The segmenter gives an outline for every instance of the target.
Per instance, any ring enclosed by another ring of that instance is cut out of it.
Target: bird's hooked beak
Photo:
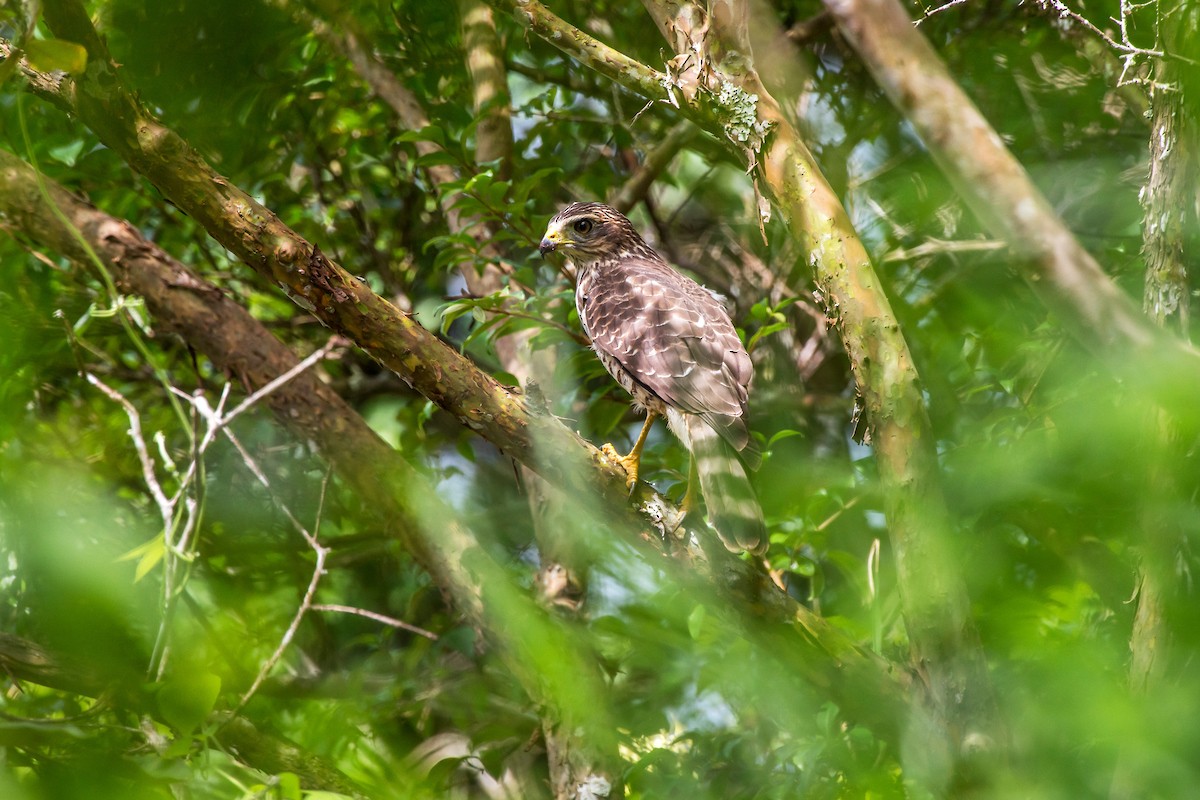
[[[559,245],[563,240],[561,232],[556,229],[552,229],[547,231],[541,240],[538,248],[539,252],[543,257],[550,252],[556,251]]]

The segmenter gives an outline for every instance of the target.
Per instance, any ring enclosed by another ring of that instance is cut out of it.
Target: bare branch
[[[175,502],[167,498],[157,477],[153,459],[150,455],[142,431],[140,414],[134,406],[118,391],[108,386],[91,373],[86,373],[85,379],[107,396],[122,406],[130,423],[129,434],[139,458],[145,483],[159,510],[163,525],[164,535],[173,527]]]
[[[1121,0],[1121,16],[1118,21],[1122,35],[1122,42],[1117,42],[1107,33],[1081,14],[1073,10],[1061,0],[1037,0],[1038,4],[1045,8],[1054,12],[1061,18],[1068,18],[1079,24],[1101,39],[1110,47],[1122,53],[1156,57],[1161,57],[1165,54],[1159,50],[1138,47],[1133,45],[1129,39],[1127,19],[1130,8],[1128,0]]]
[[[272,655],[263,663],[250,687],[245,691],[233,713],[238,714],[249,701],[283,655],[299,627],[306,613],[311,609],[319,583],[325,572],[325,563],[330,551],[327,547],[322,546],[317,539],[318,528],[323,508],[330,475],[328,470],[322,482],[320,496],[315,514],[316,523],[311,534],[306,530],[301,530],[304,537],[315,554],[315,562],[311,578],[301,603]]]
[[[698,132],[695,126],[685,120],[675,124],[655,147],[647,153],[642,164],[625,182],[612,197],[610,204],[625,214],[639,201],[644,198],[649,188],[679,152]]]
[[[939,7],[927,8],[923,13],[921,22],[937,14],[942,13],[952,8],[966,4],[970,0],[950,0]],[[916,24],[919,24],[919,20]]]
[[[1175,362],[1169,378],[1139,370],[1138,381],[1147,381],[1164,403],[1190,406],[1200,388],[1200,358],[1194,350],[1156,330],[1081,246],[969,98],[963,92],[928,42],[915,30],[900,4],[892,0],[826,0],[826,5],[892,101],[911,122],[962,196],[996,238],[1006,241],[1021,258],[1014,260],[1043,300],[1062,316],[1078,339],[1119,370],[1133,363],[1144,366],[1146,359]]]
[[[222,418],[222,424],[226,425],[238,416],[256,405],[264,398],[294,379],[309,368],[322,361],[337,347],[345,343],[341,337],[331,337],[327,343],[288,370],[256,390]]]
[[[89,697],[105,697],[117,706],[151,718],[158,718],[161,713],[153,695],[135,690],[112,692],[122,676],[108,675],[97,672],[106,662],[102,659],[84,664],[70,663],[38,644],[0,631],[0,673],[28,682]],[[357,797],[366,797],[366,792],[336,766],[321,757],[305,751],[289,741],[263,733],[244,717],[225,715],[213,736],[216,745],[236,754],[241,761],[268,774],[292,772],[299,776],[303,787],[309,790],[321,789]]]
[[[403,621],[375,612],[355,607],[336,604],[314,604],[309,607],[311,611],[325,611],[352,614],[365,617],[389,626],[413,633],[435,641],[439,639],[438,635],[427,630]]]

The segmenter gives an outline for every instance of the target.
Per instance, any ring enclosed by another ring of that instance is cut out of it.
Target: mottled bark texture
[[[1200,35],[1200,10],[1193,3],[1165,2],[1159,4],[1159,44],[1169,57],[1157,60],[1153,72],[1148,176],[1143,192],[1143,253],[1145,260],[1143,311],[1157,325],[1190,340],[1190,307],[1189,265],[1186,255],[1186,231],[1198,224],[1195,203],[1197,118],[1184,100],[1187,90],[1195,88],[1196,69],[1169,56]],[[1146,478],[1146,508],[1141,515],[1136,609],[1130,639],[1129,686],[1136,696],[1148,696],[1160,687],[1172,653],[1168,616],[1170,604],[1183,591],[1176,570],[1177,558],[1186,541],[1186,533],[1169,509],[1184,502],[1174,466],[1184,454],[1178,427],[1166,413],[1153,410],[1147,423],[1150,440],[1162,452]],[[1143,769],[1133,748],[1126,747],[1119,756],[1110,795],[1115,800],[1143,797],[1138,776]]]
[[[1143,304],[1146,314],[1159,326],[1188,335],[1190,291],[1185,253],[1185,227],[1195,224],[1195,167],[1192,155],[1193,121],[1183,103],[1176,66],[1164,58],[1156,63],[1149,145],[1149,175],[1143,194],[1143,252],[1146,264]],[[1154,511],[1144,515],[1138,586],[1138,603],[1131,639],[1130,687],[1143,693],[1162,675],[1168,642],[1164,606],[1166,596],[1174,593],[1174,567],[1176,554],[1184,539],[1177,523]],[[1178,490],[1171,469],[1154,468],[1147,487],[1149,504],[1166,503],[1169,498],[1177,497]],[[1156,413],[1150,425],[1154,439],[1166,450],[1178,450],[1179,433],[1167,416]]]

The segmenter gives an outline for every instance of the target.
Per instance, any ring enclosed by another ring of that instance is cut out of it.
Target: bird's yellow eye
[[[589,219],[579,219],[573,223],[573,228],[577,233],[586,234],[592,229],[593,225],[592,221]]]

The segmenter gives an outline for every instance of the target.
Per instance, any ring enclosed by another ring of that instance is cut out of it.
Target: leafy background
[[[203,512],[187,553],[168,554],[122,407],[82,378],[89,371],[120,391],[139,412],[168,488],[179,486],[199,423],[165,388],[217,398],[228,378],[148,317],[136,298],[120,298],[10,226],[0,262],[0,630],[37,642],[104,685],[97,695],[8,680],[0,704],[0,793],[14,797],[322,797],[288,771],[264,772],[214,739],[229,710],[337,767],[366,795],[381,797],[499,796],[490,781],[521,772],[543,787],[542,716],[506,661],[433,584],[371,508],[259,408],[232,425],[273,486],[264,490],[225,440],[208,450],[191,495]],[[1017,277],[1011,249],[988,238],[838,34],[819,19],[803,42],[760,53],[760,69],[796,117],[878,266],[923,381],[954,526],[954,546],[1009,739],[972,790],[991,797],[1106,797],[1119,759],[1131,764],[1146,797],[1185,797],[1198,781],[1200,689],[1188,666],[1200,632],[1192,594],[1196,467],[1192,441],[1164,437],[1135,365],[1116,377],[1075,341]],[[389,69],[421,100],[433,126],[406,131],[310,22],[327,21],[325,4],[116,0],[88,4],[128,84],[222,173],[353,272],[509,384],[495,342],[532,327],[531,351],[553,356],[552,381],[540,387],[555,411],[590,440],[628,446],[641,421],[578,338],[569,284],[534,252],[547,218],[569,200],[607,197],[680,120],[669,105],[647,104],[499,17],[512,100],[513,156],[504,163],[476,163],[477,127],[456,5],[425,0],[342,4]],[[762,622],[577,519],[594,544],[583,614],[546,617],[600,659],[603,692],[581,682],[573,702],[611,723],[628,797],[926,797],[953,791],[946,764],[930,763],[918,714],[883,732],[840,709],[825,688],[797,680],[790,629]],[[694,131],[630,217],[657,247],[726,296],[757,362],[751,424],[770,452],[755,480],[772,534],[766,565],[787,591],[867,649],[913,673],[872,448],[853,439],[855,387],[836,333],[805,285],[806,256],[777,216],[760,233],[745,165],[706,133]],[[977,2],[928,17],[919,27],[1079,238],[1130,295],[1139,297],[1144,269],[1140,193],[1147,169],[1147,86],[1118,82],[1118,59],[1089,32],[1033,4]],[[302,355],[322,347],[330,334],[222,248],[72,117],[32,97],[11,74],[0,92],[0,138],[6,147],[203,273]],[[351,346],[323,363],[330,383],[426,477],[498,560],[515,595],[531,593],[539,556],[528,495],[510,460]],[[1165,677],[1142,694],[1127,688],[1138,557],[1155,536],[1170,540],[1169,647],[1162,643]],[[425,170],[438,160],[458,171],[459,211],[492,224],[514,290],[505,314],[495,297],[465,298],[462,271],[481,267],[480,241],[450,231]],[[560,3],[554,11],[658,69],[666,48],[639,3]],[[243,708],[240,700],[281,643],[313,574],[315,556],[281,508],[318,533],[329,554],[317,602],[374,611],[433,633],[436,639],[342,612],[309,611],[277,664]],[[665,430],[655,429],[643,474],[670,495],[682,495],[687,455]],[[754,24],[777,32],[819,16],[819,3],[779,1],[754,7]],[[527,669],[550,676],[567,665],[548,638]],[[1114,1],[1078,5],[1097,24],[1119,12]],[[541,622],[514,613],[507,623],[539,636]],[[1151,37],[1151,6],[1135,18],[1135,34]],[[437,160],[417,154],[418,141],[444,145]]]

